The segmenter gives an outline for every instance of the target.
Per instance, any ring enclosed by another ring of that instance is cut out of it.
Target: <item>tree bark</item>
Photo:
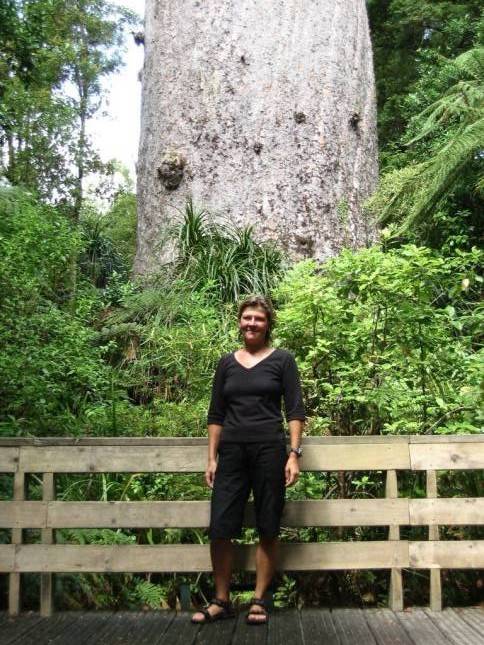
[[[142,76],[142,118],[138,168],[138,243],[135,272],[148,272],[173,256],[169,245],[159,248],[159,242],[191,196],[196,205],[207,208],[217,219],[227,218],[238,225],[253,225],[257,239],[278,241],[293,258],[314,257],[322,260],[339,252],[344,247],[355,248],[372,242],[376,228],[362,213],[362,203],[376,185],[377,173],[376,109],[371,46],[365,0],[213,0],[147,0],[145,22],[145,61]]]

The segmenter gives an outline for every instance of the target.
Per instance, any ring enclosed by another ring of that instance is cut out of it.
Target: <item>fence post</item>
[[[20,613],[21,595],[21,574],[15,572],[9,574],[9,607],[8,611],[11,616],[17,615]],[[17,471],[14,475],[13,500],[16,501],[25,501],[25,473],[21,471]],[[23,530],[22,528],[12,528],[11,533],[11,544],[22,544]]]
[[[403,611],[403,599],[402,570],[399,568],[392,568],[390,576],[389,605],[393,611]],[[396,470],[392,469],[387,471],[385,493],[387,498],[398,498],[398,489],[397,474]],[[400,540],[400,527],[397,525],[390,525],[388,539],[391,540]]]
[[[442,611],[441,574],[440,567],[437,569],[430,569],[430,609],[433,611]],[[434,470],[426,470],[426,490],[427,498],[438,498],[437,483],[437,472]],[[439,529],[438,525],[429,525],[429,541],[439,540]]]
[[[41,616],[50,616],[52,613],[52,573],[42,573],[41,578],[40,603],[40,612]],[[48,502],[53,501],[55,496],[54,491],[54,473],[43,473],[43,501]],[[53,544],[53,528],[43,528],[41,531],[42,544]]]

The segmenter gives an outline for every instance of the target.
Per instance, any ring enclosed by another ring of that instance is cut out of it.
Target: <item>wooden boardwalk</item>
[[[169,612],[62,612],[43,619],[36,613],[25,614],[11,619],[6,612],[0,614],[0,645],[237,645],[449,645],[484,645],[484,608],[448,608],[441,612],[433,612],[427,609],[414,608],[403,612],[394,612],[389,609],[344,609],[326,610],[322,609],[282,610],[272,612],[268,626],[260,627],[247,626],[244,620],[245,612],[240,612],[237,619],[221,621],[200,627],[190,623],[190,614]]]

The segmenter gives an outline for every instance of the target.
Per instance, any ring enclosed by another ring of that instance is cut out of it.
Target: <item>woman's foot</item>
[[[225,601],[214,597],[204,608],[194,614],[191,619],[191,623],[204,623],[234,617],[234,612],[230,601]]]
[[[251,625],[255,625],[266,624],[268,621],[268,614],[264,600],[257,598],[253,598],[251,602],[249,610],[246,616],[246,623]]]

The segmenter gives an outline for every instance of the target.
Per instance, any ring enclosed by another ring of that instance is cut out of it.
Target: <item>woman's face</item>
[[[266,312],[260,307],[246,307],[242,313],[239,322],[239,326],[244,342],[249,345],[257,345],[262,344],[266,341],[266,336],[269,324]]]

